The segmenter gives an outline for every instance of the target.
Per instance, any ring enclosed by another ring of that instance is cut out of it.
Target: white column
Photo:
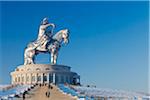
[[[49,83],[49,73],[47,73],[47,83]]]
[[[31,74],[30,72],[27,76],[28,78],[28,82],[26,83],[31,84]]]
[[[27,78],[28,78],[27,84],[31,83],[30,82],[30,76],[31,75],[27,74]]]
[[[41,85],[43,82],[43,73],[41,73]]]
[[[30,83],[28,84],[32,84],[32,74],[30,72]]]
[[[20,76],[20,82],[22,85],[23,82],[22,77],[22,73]]]
[[[17,85],[19,82],[19,77],[18,79],[19,75],[17,75]]]
[[[32,80],[31,79],[33,85],[35,82],[35,73],[34,73],[30,75],[32,76],[31,78]]]
[[[37,73],[35,73],[35,83],[37,83]]]
[[[11,78],[11,84],[14,84],[15,82],[15,76],[13,75],[11,76],[12,80]]]
[[[55,81],[56,77],[55,79],[55,73],[53,73],[53,83],[55,84],[56,83]]]
[[[28,84],[29,80],[29,76],[30,75],[26,74],[26,84]]]
[[[27,75],[25,74],[24,74],[24,84],[28,83],[27,82],[26,77],[27,79]]]
[[[25,76],[26,75],[22,74],[23,79],[22,82],[24,85],[25,81]]]

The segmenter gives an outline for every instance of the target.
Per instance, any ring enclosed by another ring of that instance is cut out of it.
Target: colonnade
[[[68,84],[72,83],[73,80],[69,74],[64,74],[50,73],[29,73],[25,74],[24,73],[20,74],[17,74],[12,76],[12,84],[33,84],[37,83],[41,84],[46,83],[55,83],[53,84],[62,83],[70,83]]]

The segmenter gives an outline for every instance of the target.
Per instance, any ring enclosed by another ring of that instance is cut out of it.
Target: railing
[[[61,90],[65,93],[70,94],[73,96],[78,96],[78,92],[77,94],[76,91],[70,88],[69,87],[62,84],[59,84],[58,86],[60,90]]]

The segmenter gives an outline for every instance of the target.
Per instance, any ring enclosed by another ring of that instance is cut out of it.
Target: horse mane
[[[59,31],[55,34],[52,36],[52,39],[56,40],[60,34],[62,30]]]

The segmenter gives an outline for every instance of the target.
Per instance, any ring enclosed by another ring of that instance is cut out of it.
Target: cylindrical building
[[[12,84],[33,84],[37,83],[41,84],[46,83],[51,83],[58,84],[62,83],[75,84],[80,83],[80,77],[77,73],[73,72],[71,72],[71,67],[63,65],[59,65],[43,64],[32,64],[30,65],[21,65],[16,68],[14,72],[11,72]]]

